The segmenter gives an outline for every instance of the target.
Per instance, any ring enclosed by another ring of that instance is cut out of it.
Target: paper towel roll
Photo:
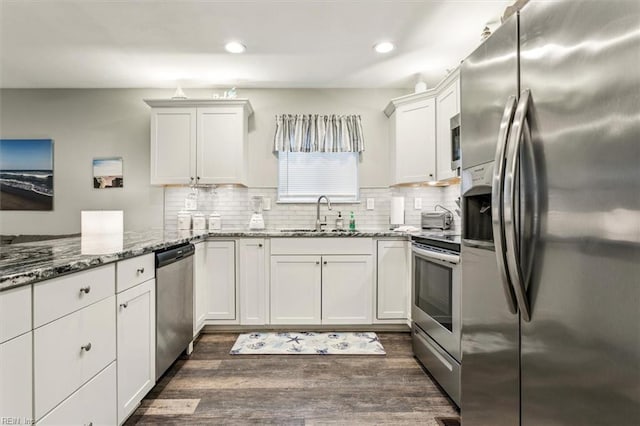
[[[390,221],[391,225],[403,225],[405,222],[404,201],[404,197],[391,197]]]

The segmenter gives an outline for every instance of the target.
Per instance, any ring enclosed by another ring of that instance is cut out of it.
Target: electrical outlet
[[[417,197],[418,198],[414,198],[414,209],[417,210],[421,210],[422,208],[422,199]]]
[[[263,210],[265,210],[266,211],[271,209],[271,198],[269,197],[263,197]]]
[[[367,210],[374,210],[375,206],[375,199],[373,198],[367,198],[366,201],[366,206]]]

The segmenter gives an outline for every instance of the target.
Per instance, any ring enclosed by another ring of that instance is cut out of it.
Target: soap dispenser
[[[343,230],[344,228],[344,221],[340,211],[338,213],[338,217],[336,218],[335,227],[338,230]]]
[[[351,210],[349,225],[349,230],[351,231],[355,231],[356,229],[356,225],[354,212],[352,211]]]

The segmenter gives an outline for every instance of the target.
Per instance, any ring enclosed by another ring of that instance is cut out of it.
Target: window
[[[327,195],[332,202],[355,202],[359,201],[358,182],[358,166],[359,154],[355,152],[292,152],[280,151],[279,155],[278,202],[297,202],[301,203],[316,202],[320,195]]]

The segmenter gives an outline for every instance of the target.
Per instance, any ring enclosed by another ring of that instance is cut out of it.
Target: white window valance
[[[276,129],[274,139],[274,152],[364,152],[364,143],[360,115],[333,115],[303,114],[293,115],[276,115]]]

